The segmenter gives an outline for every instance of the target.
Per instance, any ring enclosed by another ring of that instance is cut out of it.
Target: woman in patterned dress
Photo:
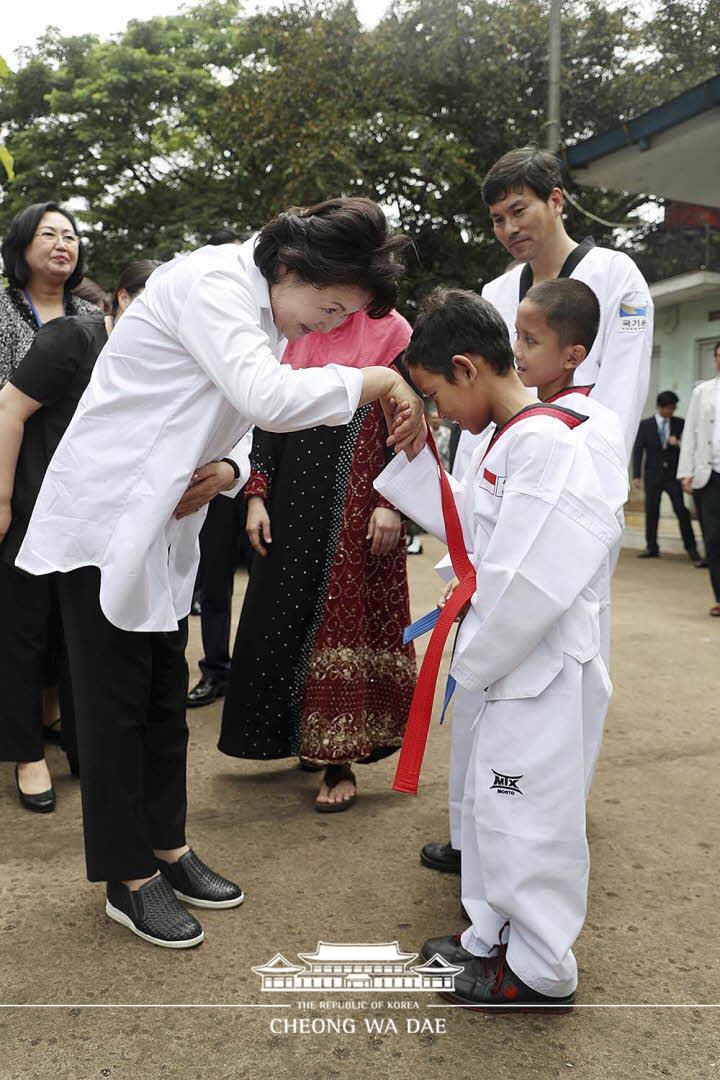
[[[404,528],[399,513],[373,490],[373,481],[387,463],[383,414],[376,404],[359,409],[350,425],[277,435],[255,429],[251,459],[252,473],[245,490],[248,512],[247,531],[256,553],[236,638],[219,747],[227,755],[252,759],[276,759],[297,755],[302,762],[326,766],[315,806],[320,813],[346,810],[357,797],[352,762],[369,763],[393,753],[401,744],[415,681],[414,650],[401,639],[409,618]],[[311,334],[289,346],[282,360],[295,366],[391,364],[408,343],[411,328],[396,311],[377,321],[359,311],[329,335]]]

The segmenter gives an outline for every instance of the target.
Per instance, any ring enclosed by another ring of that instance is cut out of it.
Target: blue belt
[[[416,621],[405,628],[403,634],[403,643],[406,644],[431,631],[435,626],[441,614],[441,608],[436,607]],[[440,725],[444,722],[446,714],[448,708],[456,687],[456,681],[450,673],[447,678],[443,706],[440,719]]]

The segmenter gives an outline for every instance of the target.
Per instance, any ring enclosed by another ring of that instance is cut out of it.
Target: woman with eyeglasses
[[[66,315],[82,315],[98,311],[96,306],[74,295],[72,290],[83,280],[85,263],[84,251],[73,215],[53,201],[29,205],[14,216],[0,248],[6,285],[0,284],[0,389],[4,386],[29,349],[40,327],[50,320]],[[58,676],[59,650],[52,644],[48,652],[47,685],[43,695],[44,733],[46,739],[57,741],[61,739],[58,696],[55,686]],[[47,777],[43,771],[23,769],[21,779],[29,794],[39,794]],[[51,640],[57,643],[59,633],[53,633]]]
[[[111,314],[105,315],[98,310],[79,316],[53,319],[39,329],[28,351],[0,392],[0,688],[0,761],[15,762],[18,798],[24,809],[45,814],[55,809],[55,792],[44,752],[41,719],[41,698],[49,667],[55,667],[63,718],[63,742],[73,773],[78,771],[72,695],[68,676],[57,594],[57,574],[36,578],[16,568],[14,564],[48,466],[86,388],[97,359],[119,317],[144,288],[146,280],[160,263],[139,259],[121,272],[113,297]],[[50,652],[57,653],[54,664],[47,664]]]
[[[65,315],[78,315],[97,311],[95,306],[73,295],[72,291],[84,278],[85,258],[74,216],[53,201],[28,206],[14,217],[0,248],[7,287],[0,287],[0,388],[4,385],[29,348],[38,329],[47,321]]]

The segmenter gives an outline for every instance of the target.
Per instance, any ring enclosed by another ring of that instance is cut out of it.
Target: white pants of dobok
[[[562,670],[541,694],[533,698],[485,701],[475,724],[472,750],[465,785],[462,822],[462,901],[473,924],[461,937],[463,947],[475,955],[489,955],[506,920],[510,922],[506,962],[529,987],[549,996],[569,995],[577,986],[577,966],[572,947],[584,923],[590,860],[585,833],[585,782],[584,719],[587,711],[606,706],[610,688],[604,664],[598,657],[583,664],[566,655]]]
[[[478,713],[479,698],[477,693],[471,693],[458,685],[453,696],[453,708],[451,725],[448,810],[451,847],[462,850],[462,810],[466,776],[472,748],[474,734],[473,725]],[[608,603],[600,612],[601,652],[605,670],[596,665],[584,675],[588,705],[583,714],[585,777],[585,792],[586,800],[589,795],[601,747],[610,694],[603,692],[606,684],[610,649],[610,607]],[[593,682],[598,682],[597,692],[593,692],[590,687]]]

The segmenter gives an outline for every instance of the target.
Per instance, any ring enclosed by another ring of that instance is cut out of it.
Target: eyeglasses
[[[44,228],[35,233],[35,237],[44,240],[51,240],[56,243],[60,240],[69,246],[73,246],[79,244],[79,237],[73,233],[67,232],[60,234],[48,228]]]

